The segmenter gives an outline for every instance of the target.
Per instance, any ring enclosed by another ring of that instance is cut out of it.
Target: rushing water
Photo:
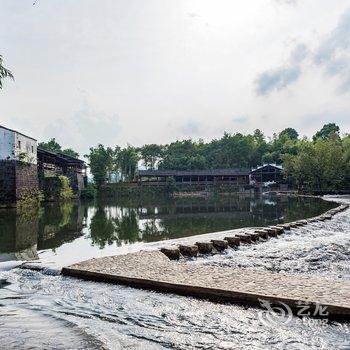
[[[331,322],[322,326],[317,323],[306,322],[302,324],[294,317],[290,323],[268,324],[261,322],[259,310],[235,305],[220,304],[178,296],[134,289],[121,286],[89,282],[60,276],[51,268],[61,265],[63,261],[75,261],[94,256],[119,253],[133,247],[139,248],[152,244],[156,247],[160,243],[146,243],[172,238],[240,227],[264,225],[314,215],[335,205],[326,202],[309,198],[266,197],[258,199],[242,198],[224,198],[220,200],[191,199],[152,203],[107,203],[96,205],[50,206],[44,207],[36,219],[20,219],[12,212],[1,213],[0,236],[1,263],[0,280],[0,349],[94,349],[104,347],[110,349],[240,349],[350,349],[350,324]],[[227,266],[258,269],[297,274],[315,274],[340,279],[350,279],[350,219],[348,210],[335,216],[333,220],[306,226],[264,243],[249,245],[207,258],[198,258],[189,263],[204,264],[217,264]],[[17,264],[9,260],[38,260],[50,268],[42,272],[12,267]],[[341,201],[350,203],[350,199],[342,197]]]

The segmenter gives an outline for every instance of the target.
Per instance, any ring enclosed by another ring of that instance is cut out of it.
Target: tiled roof
[[[217,169],[195,170],[138,170],[137,174],[140,176],[235,176],[239,175],[244,176],[244,175],[248,176],[250,173],[250,169],[234,168],[230,168],[226,169]]]

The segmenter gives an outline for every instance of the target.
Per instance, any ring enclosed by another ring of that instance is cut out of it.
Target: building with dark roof
[[[85,162],[81,160],[62,153],[54,153],[37,147],[37,140],[14,130],[4,127],[0,125],[0,205],[13,206],[19,200],[31,195],[37,194],[39,190],[44,190],[44,178],[62,175],[68,176],[74,194],[79,195],[81,189],[86,186],[86,169]]]
[[[203,185],[226,184],[240,186],[250,185],[254,186],[255,185],[259,186],[268,183],[274,183],[279,184],[284,183],[282,171],[283,171],[282,166],[274,164],[265,164],[254,169],[238,168],[215,169],[195,170],[138,170],[135,179],[139,185],[164,185],[171,179],[178,185]]]
[[[56,153],[40,148],[38,148],[37,156],[38,162],[39,182],[41,188],[43,185],[43,178],[50,176],[56,176],[63,175],[68,177],[70,181],[70,185],[72,188],[74,193],[77,194],[84,188],[86,187],[87,178],[86,175],[86,166],[84,161],[65,154],[60,152]]]
[[[166,184],[170,178],[177,184],[190,185],[194,184],[199,185],[224,184],[241,185],[249,185],[249,179],[250,171],[249,169],[233,168],[227,169],[217,169],[195,170],[139,170],[136,174],[136,181],[141,185],[159,185]]]

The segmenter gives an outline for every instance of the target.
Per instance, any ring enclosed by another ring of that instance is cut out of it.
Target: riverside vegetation
[[[221,138],[205,142],[201,139],[197,141],[189,139],[170,143],[165,145],[147,144],[141,147],[128,146],[124,148],[118,146],[114,148],[105,146],[101,144],[95,147],[91,147],[86,157],[97,189],[107,193],[105,185],[112,182],[118,182],[123,192],[133,192],[121,184],[131,182],[140,162],[147,169],[164,169],[182,170],[228,168],[246,168],[255,167],[264,163],[274,163],[283,165],[284,176],[290,185],[296,189],[310,192],[325,191],[347,191],[350,178],[350,134],[341,135],[339,126],[334,123],[325,124],[310,140],[306,137],[301,138],[296,130],[292,128],[287,128],[268,139],[258,128],[253,134],[229,133],[225,132]],[[52,151],[62,150],[57,141],[53,139],[46,143],[41,143],[40,146]],[[90,198],[94,195],[94,190],[91,186],[83,195]],[[65,152],[79,156],[74,150],[68,148]]]
[[[173,142],[166,145],[148,144],[141,147],[135,147],[128,145],[125,149],[118,146],[113,148],[100,145],[90,148],[90,153],[86,155],[97,189],[116,178],[123,183],[132,180],[140,160],[147,169],[168,169],[181,170],[227,168],[250,168],[266,163],[282,164],[286,180],[296,189],[308,191],[347,191],[350,178],[350,135],[346,134],[341,137],[339,127],[333,123],[325,124],[311,139],[305,137],[300,138],[298,132],[292,128],[288,128],[268,139],[258,128],[253,134],[244,135],[240,133],[229,134],[225,132],[221,138],[206,142],[202,140],[195,141],[191,139]]]

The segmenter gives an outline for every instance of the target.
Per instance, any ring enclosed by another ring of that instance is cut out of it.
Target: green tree
[[[57,142],[55,138],[51,138],[48,142],[40,142],[38,145],[38,147],[51,152],[57,153],[62,151],[62,149],[61,145]]]
[[[38,145],[39,148],[55,153],[62,153],[66,155],[70,156],[74,158],[78,158],[79,157],[79,153],[72,149],[73,148],[62,149],[62,146],[57,142],[55,138],[51,138],[48,142],[40,142]]]
[[[10,79],[14,80],[14,77],[10,70],[9,70],[3,66],[3,58],[1,54],[0,57],[0,88],[1,90],[3,85],[2,80],[6,78],[12,78]]]
[[[61,153],[62,153],[69,156],[74,158],[78,158],[79,157],[79,153],[75,151],[71,148],[68,148],[61,151]]]
[[[292,179],[296,186],[300,189],[332,191],[345,188],[348,169],[347,158],[344,154],[344,149],[341,141],[338,137],[334,136],[325,140],[320,138],[313,142],[305,140],[299,142],[297,154],[287,154],[283,156],[284,164],[284,171],[287,178]]]
[[[317,139],[321,139],[325,140],[330,138],[333,134],[334,135],[339,137],[339,133],[340,129],[339,126],[334,123],[330,123],[326,124],[318,131],[316,133],[313,137],[313,140],[316,141]]]
[[[297,140],[299,136],[298,132],[295,129],[291,128],[287,128],[280,132],[279,137],[287,137],[292,140]]]
[[[123,180],[131,181],[134,177],[137,167],[139,159],[139,156],[137,151],[135,147],[129,145],[125,148],[120,150],[117,155],[117,161],[118,167],[122,175]]]
[[[162,156],[163,148],[161,145],[153,144],[147,144],[140,148],[140,152],[141,158],[142,159],[145,166],[150,169],[154,169],[157,162],[161,157]]]
[[[105,148],[103,145],[100,144],[96,147],[91,147],[89,154],[85,156],[88,160],[90,169],[94,179],[95,184],[98,188],[106,182],[108,178],[108,173],[114,167],[115,161],[115,152],[112,148],[108,147]]]

